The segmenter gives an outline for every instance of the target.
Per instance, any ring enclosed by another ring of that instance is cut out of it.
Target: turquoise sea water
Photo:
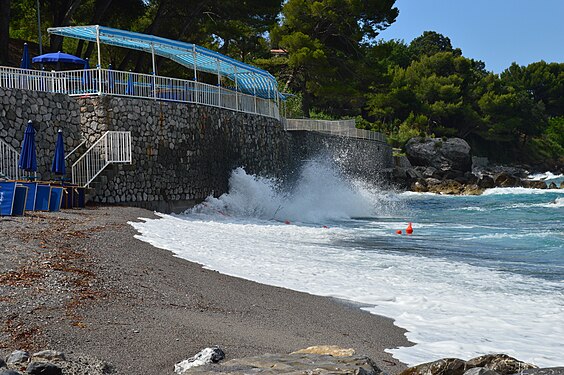
[[[393,318],[396,325],[407,330],[407,337],[415,346],[387,349],[398,359],[411,365],[447,357],[469,358],[488,353],[505,353],[541,366],[563,366],[564,359],[564,190],[491,189],[481,196],[449,196],[383,191],[368,183],[343,176],[333,167],[323,162],[311,161],[304,166],[299,178],[290,183],[249,175],[242,169],[234,170],[230,180],[230,192],[218,198],[209,197],[205,202],[181,215],[161,215],[160,219],[131,224],[140,232],[139,239],[172,251],[178,256],[230,275],[314,294],[348,299],[363,304],[368,311]],[[397,230],[405,230],[408,222],[413,222],[413,235],[396,234]],[[563,176],[553,179],[559,184]]]

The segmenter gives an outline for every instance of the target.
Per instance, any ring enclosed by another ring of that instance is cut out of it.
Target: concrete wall
[[[0,90],[0,137],[19,151],[28,119],[33,120],[37,131],[38,172],[41,179],[48,180],[54,178],[49,171],[53,155],[57,129],[61,128],[65,136],[65,146],[67,153],[79,144],[85,137],[88,145],[80,147],[69,159],[67,167],[69,178],[72,163],[107,130],[126,130],[132,132],[133,152],[133,165],[113,165],[103,172],[92,185],[94,189],[93,200],[97,202],[133,204],[163,211],[178,211],[204,199],[211,194],[218,196],[228,190],[228,179],[233,168],[243,166],[248,173],[266,176],[283,177],[298,168],[302,161],[321,153],[336,161],[343,171],[372,179],[381,178],[381,172],[393,166],[390,146],[377,142],[344,138],[312,132],[285,132],[280,122],[269,118],[199,105],[116,97],[94,97],[72,98],[63,95],[17,90]]]

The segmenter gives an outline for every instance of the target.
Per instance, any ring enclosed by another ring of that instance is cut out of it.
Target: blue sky
[[[542,60],[549,62],[564,62],[564,0],[395,0],[400,13],[398,20],[379,35],[383,39],[402,39],[407,43],[425,31],[436,31],[450,38],[453,47],[461,48],[464,56],[486,62],[486,70],[499,73],[508,67],[513,62],[523,65]]]

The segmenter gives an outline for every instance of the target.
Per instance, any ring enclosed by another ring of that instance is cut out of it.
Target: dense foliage
[[[499,75],[487,71],[483,62],[465,57],[460,49],[453,47],[449,38],[434,31],[427,31],[409,43],[396,40],[386,41],[378,39],[379,32],[394,23],[399,13],[394,0],[213,0],[121,0],[0,0],[0,63],[7,64],[9,39],[30,41],[33,52],[37,50],[36,4],[40,4],[43,30],[52,26],[99,24],[193,42],[267,69],[278,77],[281,91],[293,94],[285,107],[286,115],[325,118],[355,117],[359,127],[385,132],[395,146],[401,147],[409,137],[418,135],[455,136],[464,138],[471,143],[476,153],[500,160],[522,160],[557,159],[564,156],[564,63],[537,62],[526,66],[512,65]],[[145,53],[104,46],[104,66],[111,63],[116,69],[147,72],[151,70],[150,57]],[[43,34],[44,50],[62,50],[84,57],[93,57],[95,47],[91,44]],[[188,78],[192,73],[167,59],[157,59],[159,74]]]

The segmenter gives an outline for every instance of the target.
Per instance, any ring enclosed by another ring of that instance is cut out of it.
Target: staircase
[[[0,177],[3,177],[14,180],[18,179],[19,175],[19,170],[18,166],[19,154],[13,147],[1,139],[0,140]]]
[[[132,159],[132,153],[131,132],[125,131],[106,131],[72,166],[72,183],[84,187],[88,187],[92,182],[108,165],[116,163],[131,163]]]

